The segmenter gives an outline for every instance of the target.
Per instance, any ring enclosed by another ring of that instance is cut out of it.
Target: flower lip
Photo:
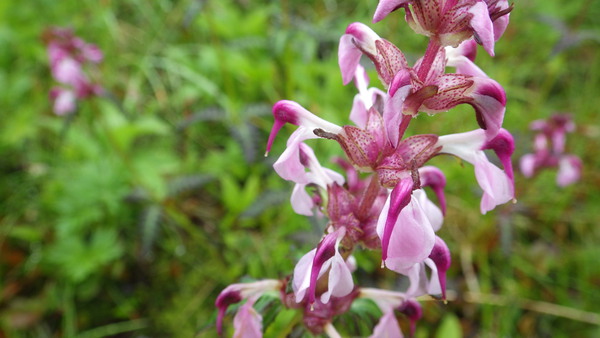
[[[446,244],[440,237],[436,236],[434,245],[429,257],[434,263],[438,271],[438,275],[439,281],[441,287],[443,299],[446,299],[446,271],[450,268],[451,262],[451,256],[450,251]]]

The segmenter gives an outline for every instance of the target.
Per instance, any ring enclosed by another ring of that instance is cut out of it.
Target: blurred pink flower
[[[575,183],[580,179],[582,167],[582,162],[580,158],[575,155],[565,153],[566,134],[574,131],[575,127],[570,115],[566,114],[556,114],[546,120],[536,120],[531,123],[530,129],[538,132],[534,139],[534,153],[530,154],[525,154],[520,160],[520,167],[521,171],[525,177],[532,177],[545,168],[559,168],[556,179],[557,185],[563,187]]]
[[[71,30],[62,28],[51,28],[45,33],[44,38],[47,44],[47,50],[50,63],[51,73],[55,80],[67,88],[61,87],[53,88],[50,96],[54,103],[54,112],[58,115],[64,115],[75,111],[77,99],[81,99],[96,95],[100,95],[103,90],[100,86],[92,82],[85,73],[83,69],[86,64],[97,64],[102,60],[103,56],[102,52],[94,45],[85,42],[79,38],[74,36]]]

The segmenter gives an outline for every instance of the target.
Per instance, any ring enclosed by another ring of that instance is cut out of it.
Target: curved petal
[[[491,139],[496,136],[502,125],[505,112],[506,100],[506,95],[502,86],[492,79],[479,77],[473,77],[474,83],[474,88],[470,95],[473,100],[470,104],[472,105],[476,112],[477,121],[482,129],[486,130],[487,138]]]
[[[306,292],[310,285],[310,276],[314,258],[316,253],[316,249],[313,249],[303,256],[296,265],[294,269],[292,286],[294,291],[296,303],[300,303],[305,298]]]
[[[255,338],[262,337],[262,317],[253,307],[255,299],[249,299],[237,312],[234,318],[234,331],[233,338]]]
[[[274,124],[268,138],[266,154],[270,151],[273,142],[280,129],[287,123],[299,126],[302,126],[311,131],[315,129],[322,129],[329,133],[338,134],[342,131],[341,127],[318,117],[307,110],[299,104],[293,101],[285,100],[281,100],[274,105],[272,111],[274,118]]]
[[[416,198],[412,198],[409,204],[403,208],[399,216],[391,234],[385,265],[393,271],[400,272],[416,263],[422,262],[430,254],[435,242],[435,235],[431,224],[425,212]]]
[[[500,169],[490,162],[488,160],[483,152],[478,152],[476,156],[475,169],[475,175],[478,182],[483,191],[483,194],[480,207],[482,215],[493,209],[498,205],[506,203],[514,198],[513,186],[510,179],[505,172]]]
[[[294,211],[298,214],[308,216],[312,216],[313,212],[312,210],[314,206],[314,202],[310,195],[306,191],[306,184],[296,184],[293,189],[291,196],[291,204]]]
[[[387,15],[403,6],[408,4],[412,0],[380,0],[374,14],[373,23],[379,22],[387,16]]]
[[[469,9],[469,13],[471,13],[472,17],[470,21],[470,24],[474,31],[477,40],[491,56],[494,56],[494,44],[495,40],[494,35],[494,28],[489,14],[488,7],[483,1],[479,1]]]
[[[377,325],[375,326],[374,331],[370,338],[384,338],[393,337],[402,338],[403,336],[400,328],[396,318],[393,310],[386,311],[379,321]]]

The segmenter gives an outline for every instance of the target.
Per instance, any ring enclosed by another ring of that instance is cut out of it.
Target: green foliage
[[[229,284],[247,279],[280,278],[291,272],[298,258],[316,244],[320,233],[315,220],[295,215],[288,203],[292,185],[276,176],[271,167],[292,128],[284,127],[268,159],[262,156],[271,122],[270,106],[279,99],[293,99],[330,121],[346,125],[355,89],[342,85],[336,59],[338,38],[351,21],[369,22],[376,3],[327,0],[297,2],[237,1],[50,1],[0,2],[0,225],[0,336],[70,336],[97,337],[114,335],[181,336],[214,336],[216,294]],[[484,216],[478,215],[479,192],[469,164],[446,158],[433,160],[446,172],[449,210],[441,235],[452,249],[454,263],[449,272],[450,288],[456,291],[457,301],[446,306],[427,303],[417,336],[493,335],[498,336],[598,335],[598,328],[583,320],[531,310],[530,301],[546,302],[590,313],[600,313],[598,250],[597,206],[600,201],[598,101],[600,62],[597,19],[600,9],[596,1],[565,2],[536,0],[517,2],[506,35],[497,43],[495,59],[479,52],[477,64],[506,88],[508,101],[505,125],[517,139],[516,159],[530,150],[529,122],[557,111],[572,111],[578,130],[568,138],[568,149],[584,159],[583,181],[565,189],[555,187],[555,173],[545,172],[530,181],[517,174],[517,205],[506,205]],[[82,101],[73,117],[54,116],[47,94],[53,85],[41,33],[51,25],[70,26],[75,34],[103,49],[106,58],[93,73],[107,91],[107,95]],[[285,309],[272,296],[260,300],[268,337],[308,337],[297,311]],[[470,107],[433,117],[421,116],[411,124],[411,132],[449,133],[477,128]],[[371,27],[403,48],[412,63],[425,48],[425,39],[412,33],[398,13]],[[372,302],[359,301],[335,322],[343,333],[368,335],[379,315]],[[358,254],[357,282],[368,285],[398,288],[397,276],[380,271],[377,252]],[[322,158],[342,154],[334,142],[314,143]],[[584,31],[593,37],[562,46],[560,42]],[[467,291],[499,296],[500,300],[464,296]],[[561,21],[568,30],[547,23]],[[372,85],[380,85],[371,69]],[[226,331],[233,326],[228,315]]]

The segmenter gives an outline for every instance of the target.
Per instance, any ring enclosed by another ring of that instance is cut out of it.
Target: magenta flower
[[[566,134],[575,130],[575,126],[568,114],[556,114],[547,120],[537,120],[532,122],[530,128],[539,133],[535,136],[534,149],[535,153],[524,155],[520,160],[520,167],[521,171],[525,177],[532,177],[545,168],[558,168],[556,181],[559,186],[563,187],[575,183],[580,179],[582,167],[582,163],[578,156],[565,153]]]

